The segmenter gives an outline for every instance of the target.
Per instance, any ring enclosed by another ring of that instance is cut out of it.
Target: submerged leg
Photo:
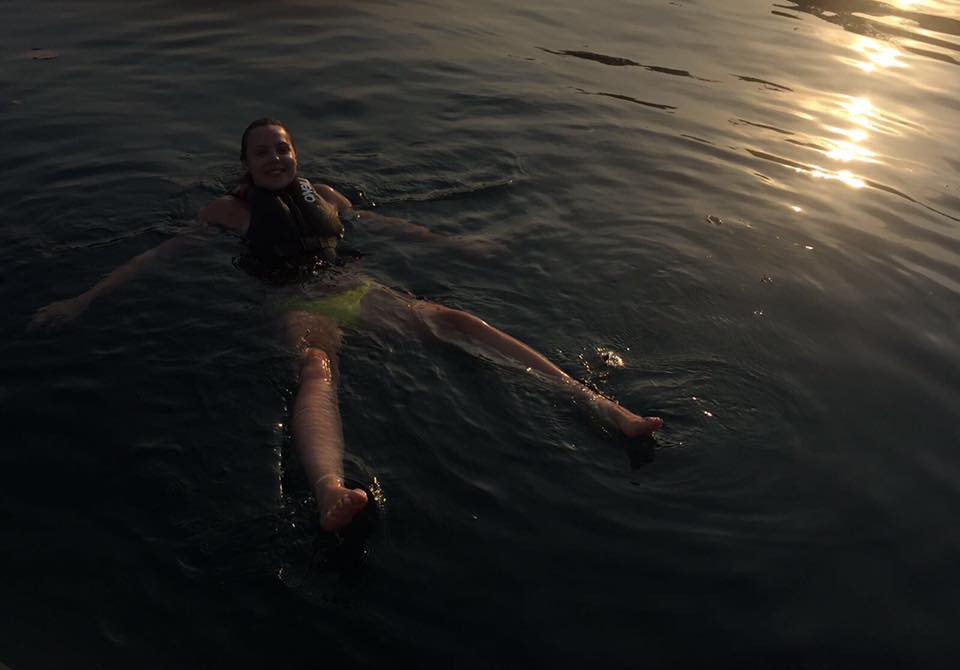
[[[483,353],[507,360],[537,371],[570,389],[578,403],[582,403],[601,419],[613,425],[627,437],[639,437],[658,430],[663,424],[659,417],[642,417],[627,410],[616,402],[601,395],[573,378],[531,347],[494,327],[470,313],[419,300],[412,308],[419,313],[434,335],[440,339],[469,349],[477,348]]]
[[[385,298],[380,294],[373,300],[364,303],[365,313],[374,319],[392,318],[398,324],[412,325],[420,334],[430,336],[459,347],[471,353],[483,355],[508,364],[518,365],[537,372],[569,389],[577,403],[583,405],[600,419],[614,427],[628,437],[641,437],[660,429],[663,423],[659,417],[643,417],[629,411],[616,402],[599,394],[573,378],[531,347],[467,312],[389,292],[391,297]],[[406,312],[407,318],[399,311],[398,307]]]
[[[324,530],[333,531],[345,527],[368,502],[366,493],[360,489],[349,489],[344,486],[342,465],[343,447],[342,427],[338,408],[336,358],[340,340],[339,330],[327,320],[296,312],[288,320],[291,332],[296,335],[298,344],[305,345],[300,372],[300,383],[294,400],[291,423],[294,440],[303,466],[314,492],[318,504],[321,526]]]

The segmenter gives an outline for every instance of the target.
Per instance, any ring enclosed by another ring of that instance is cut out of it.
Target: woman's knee
[[[342,333],[336,321],[327,317],[301,310],[297,310],[288,313],[285,318],[288,340],[294,346],[304,346],[323,349],[331,351],[338,351],[342,338]]]
[[[462,333],[474,333],[481,329],[489,328],[488,324],[478,317],[468,312],[432,303],[422,303],[420,307],[421,314],[428,323],[445,331],[454,331]]]
[[[333,363],[329,355],[321,349],[313,347],[308,347],[304,352],[301,365],[301,382],[311,380],[333,383]]]

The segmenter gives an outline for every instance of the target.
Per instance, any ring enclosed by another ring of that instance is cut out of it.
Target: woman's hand
[[[86,310],[92,299],[85,293],[73,298],[57,301],[38,309],[28,325],[28,330],[49,329],[61,327],[74,320]]]

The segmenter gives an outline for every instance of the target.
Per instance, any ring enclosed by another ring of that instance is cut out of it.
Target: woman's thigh
[[[467,312],[417,298],[376,284],[367,293],[361,306],[361,321],[363,326],[375,332],[388,332],[444,341],[457,340],[461,334],[469,334],[479,330],[490,330],[489,326],[479,318]]]
[[[315,348],[323,350],[332,357],[336,355],[340,348],[342,341],[343,333],[336,321],[326,316],[302,310],[292,310],[283,314],[283,324],[286,338],[288,345],[301,352],[307,348]]]
[[[415,333],[419,332],[423,327],[418,314],[418,304],[425,302],[410,295],[399,292],[374,282],[365,295],[361,304],[360,315],[360,324],[363,328],[374,332]]]

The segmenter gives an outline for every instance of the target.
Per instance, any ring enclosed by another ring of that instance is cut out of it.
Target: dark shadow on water
[[[653,462],[657,450],[659,446],[654,436],[649,435],[638,439],[634,438],[632,439],[622,438],[622,448],[629,460],[631,470],[636,470],[644,467]]]
[[[617,99],[648,107],[654,108],[670,112],[673,112],[678,107],[669,105],[641,100],[630,96],[606,92],[592,92],[579,88],[575,88],[577,92],[582,94],[608,97]]]
[[[718,83],[714,80],[707,79],[694,75],[689,70],[645,64],[625,58],[587,51],[579,50],[553,50],[542,47],[536,47],[540,50],[554,55],[578,58],[592,61],[615,67],[638,67],[651,72],[681,77],[685,77],[707,82]]]

